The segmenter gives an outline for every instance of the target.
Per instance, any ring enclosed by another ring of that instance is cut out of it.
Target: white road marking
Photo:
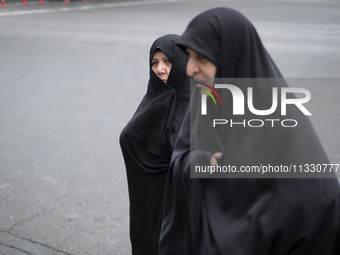
[[[86,5],[71,7],[66,7],[51,9],[28,10],[17,11],[13,11],[0,13],[0,17],[7,16],[27,15],[34,14],[43,14],[50,13],[63,12],[80,11],[97,9],[108,8],[122,7],[133,6],[144,5],[162,3],[183,2],[183,0],[168,0],[160,1],[152,0],[150,1],[126,2],[118,2],[105,4],[91,5]]]

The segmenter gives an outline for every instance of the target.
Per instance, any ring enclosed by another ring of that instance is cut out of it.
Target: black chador
[[[164,214],[159,249],[160,255],[284,255],[340,255],[340,195],[338,179],[333,178],[268,178],[252,178],[190,179],[190,162],[196,162],[198,166],[208,165],[213,152],[223,152],[218,164],[224,166],[258,165],[263,164],[275,166],[293,164],[325,164],[329,161],[308,119],[295,107],[287,116],[298,120],[299,126],[292,128],[252,128],[248,127],[236,128],[212,128],[203,124],[191,111],[186,113],[174,150],[165,193]],[[255,29],[245,16],[234,10],[227,8],[217,8],[203,12],[191,21],[178,43],[182,47],[194,50],[210,60],[217,68],[217,78],[282,78],[280,72],[263,46]],[[224,106],[219,108],[223,117],[227,119],[233,118],[232,109],[232,101],[228,93],[220,93]],[[269,88],[252,82],[258,96]],[[265,106],[271,105],[272,96],[262,96],[260,101]],[[286,83],[270,85],[268,86],[284,87]],[[192,123],[198,124],[190,127],[190,117]],[[201,139],[208,134],[210,139]],[[212,117],[208,113],[206,118]]]
[[[176,139],[184,116],[186,111],[189,99],[189,79],[185,73],[185,66],[187,57],[175,43],[179,37],[178,35],[167,35],[157,39],[153,44],[150,50],[150,77],[146,94],[132,118],[123,130],[120,137],[120,143],[124,158],[126,167],[130,205],[130,235],[132,246],[132,254],[139,255],[143,254],[148,255],[156,254],[156,249],[158,242],[161,223],[164,189],[174,143]],[[161,50],[172,64],[171,70],[166,84],[154,73],[151,67],[151,60],[154,54],[157,50]]]

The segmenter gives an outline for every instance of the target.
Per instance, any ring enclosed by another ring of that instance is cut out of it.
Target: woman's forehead
[[[154,58],[166,58],[168,57],[164,54],[165,53],[160,50],[156,50],[153,56],[151,57]]]

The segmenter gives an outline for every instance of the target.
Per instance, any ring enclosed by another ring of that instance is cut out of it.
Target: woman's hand
[[[222,156],[222,153],[220,152],[217,152],[213,153],[211,157],[210,164],[212,166],[216,166],[218,163],[218,158],[219,160]]]

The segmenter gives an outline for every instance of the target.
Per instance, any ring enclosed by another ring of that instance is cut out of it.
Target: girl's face
[[[199,53],[195,51],[188,48],[186,50],[189,56],[186,68],[186,72],[189,77],[193,77],[196,80],[205,80],[207,81],[215,79],[217,67],[208,59]]]
[[[169,77],[169,75],[171,70],[172,64],[162,51],[159,51],[155,52],[151,61],[151,67],[154,72],[162,81],[166,83]]]

